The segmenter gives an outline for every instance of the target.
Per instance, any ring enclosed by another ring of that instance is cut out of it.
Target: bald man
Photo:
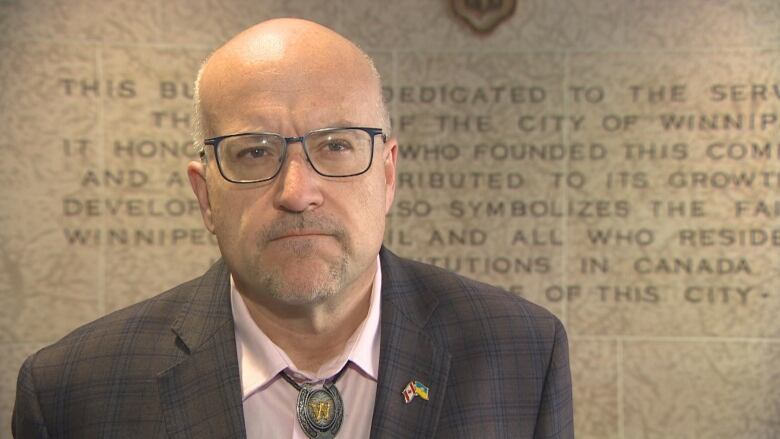
[[[559,320],[545,310],[510,294],[427,265],[401,259],[382,247],[386,215],[394,199],[397,146],[382,99],[380,78],[370,59],[352,43],[327,28],[304,20],[282,19],[264,22],[237,35],[207,58],[196,80],[195,139],[201,158],[186,168],[207,229],[216,235],[222,258],[202,276],[153,298],[90,323],[28,358],[20,371],[12,431],[17,438],[366,438],[464,438],[468,437],[573,438],[571,387],[566,334]]]

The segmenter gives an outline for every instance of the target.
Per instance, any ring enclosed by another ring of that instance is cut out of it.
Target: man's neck
[[[315,373],[324,365],[343,353],[348,341],[368,315],[374,275],[364,279],[358,279],[350,289],[336,293],[324,301],[316,304],[294,305],[275,302],[267,303],[258,301],[241,294],[252,319],[268,338],[287,354],[298,370]]]

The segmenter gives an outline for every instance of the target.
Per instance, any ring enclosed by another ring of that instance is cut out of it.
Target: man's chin
[[[347,270],[346,258],[342,256],[326,257],[320,252],[302,256],[285,257],[282,251],[275,260],[276,269],[270,272],[271,276],[267,278],[269,287],[267,293],[276,300],[291,305],[301,305],[321,303],[334,295],[342,289]]]
[[[274,299],[280,303],[290,306],[308,306],[317,305],[325,302],[335,294],[332,290],[324,290],[308,291],[297,289],[295,290],[277,291],[272,295]]]
[[[324,302],[336,294],[340,289],[340,279],[329,275],[330,273],[319,276],[315,275],[315,271],[312,270],[307,273],[298,273],[294,276],[279,276],[266,292],[270,297],[279,302],[289,305],[312,305]]]

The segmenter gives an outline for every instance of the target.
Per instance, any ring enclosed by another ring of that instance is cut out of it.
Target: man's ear
[[[207,229],[213,234],[215,231],[206,178],[206,165],[199,161],[191,161],[187,167],[187,173],[193,192],[198,200],[204,224]]]
[[[385,143],[383,151],[383,163],[386,187],[386,213],[388,213],[393,203],[396,186],[396,170],[398,147],[397,139],[394,137],[390,137]]]

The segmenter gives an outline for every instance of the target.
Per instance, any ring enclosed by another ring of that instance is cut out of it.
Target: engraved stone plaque
[[[486,36],[470,32],[451,9],[451,1],[297,0],[98,1],[0,0],[0,154],[0,347],[7,355],[0,357],[0,431],[8,432],[16,375],[24,357],[86,322],[155,294],[203,272],[219,255],[214,237],[205,230],[184,169],[195,156],[190,139],[192,81],[205,55],[236,32],[266,18],[292,16],[314,19],[352,39],[375,58],[399,147],[397,194],[387,222],[385,244],[395,252],[499,286],[550,309],[564,322],[569,336],[578,438],[774,437],[778,430],[780,339],[780,87],[780,4],[769,0],[686,1],[662,0],[516,0],[516,11]],[[488,8],[511,1],[466,2]]]

